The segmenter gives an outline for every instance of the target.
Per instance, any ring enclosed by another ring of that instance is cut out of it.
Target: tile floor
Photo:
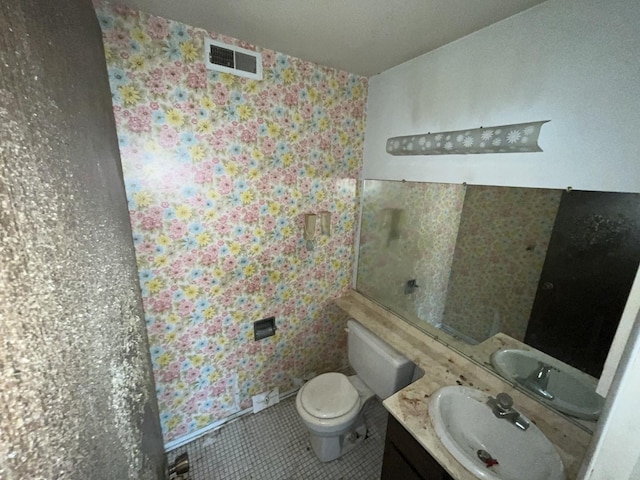
[[[246,415],[214,432],[210,433],[168,453],[168,462],[173,462],[174,458],[185,451],[189,454],[191,470],[184,480],[368,480],[380,479],[387,419],[387,412],[378,400],[371,401],[364,414],[368,429],[366,439],[351,451],[334,461],[326,463],[320,462],[311,450],[307,431],[300,421],[295,408],[295,395],[257,414]]]

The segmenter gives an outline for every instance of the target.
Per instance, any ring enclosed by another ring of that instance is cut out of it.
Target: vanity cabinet
[[[389,415],[386,434],[381,480],[455,480],[440,465],[411,435],[393,416]]]

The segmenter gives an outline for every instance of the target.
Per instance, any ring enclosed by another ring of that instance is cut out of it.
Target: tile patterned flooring
[[[212,432],[168,453],[168,462],[173,462],[174,458],[185,451],[189,453],[191,470],[182,480],[374,480],[380,478],[388,413],[378,400],[371,401],[364,414],[369,433],[363,442],[345,455],[331,462],[321,463],[310,448],[308,433],[297,414],[294,395],[257,414],[246,415]]]

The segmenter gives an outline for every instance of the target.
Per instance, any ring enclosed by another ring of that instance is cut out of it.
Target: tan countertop
[[[503,391],[512,396],[516,408],[538,426],[557,448],[564,464],[568,480],[576,478],[591,435],[565,418],[530,398],[505,381],[411,325],[392,313],[354,291],[336,300],[336,304],[351,316],[419,366],[425,373],[423,377],[384,401],[383,405],[440,464],[457,480],[473,480],[477,478],[463,467],[443,446],[437,436],[428,413],[429,397],[440,388],[449,385],[460,385],[469,386],[495,395]]]

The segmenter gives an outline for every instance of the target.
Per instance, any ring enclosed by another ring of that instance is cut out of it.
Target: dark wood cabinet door
[[[439,463],[421,446],[401,424],[390,415],[388,421],[381,479],[387,480],[454,480]]]

